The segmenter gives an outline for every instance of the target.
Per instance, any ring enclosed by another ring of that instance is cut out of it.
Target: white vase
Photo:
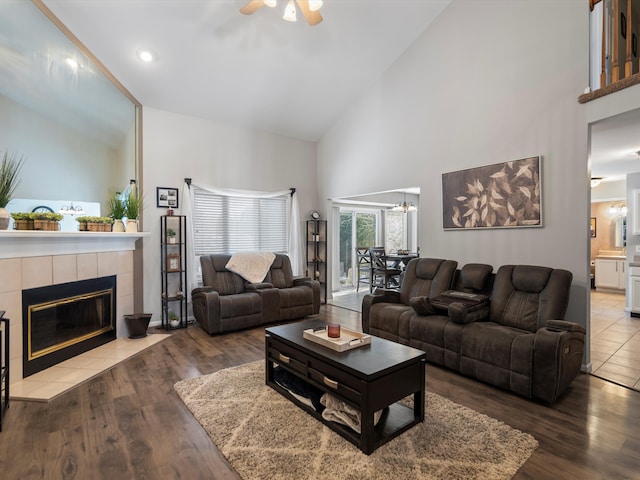
[[[115,220],[114,222],[112,231],[115,232],[123,232],[125,231],[125,227],[123,221],[121,220]]]
[[[8,227],[10,219],[10,215],[8,211],[4,208],[0,208],[0,230],[4,230],[8,229]]]
[[[138,231],[137,223],[137,219],[128,219],[127,221],[126,228],[126,232],[129,233],[134,233]]]

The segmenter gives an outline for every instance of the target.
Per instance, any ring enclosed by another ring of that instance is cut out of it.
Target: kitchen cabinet
[[[626,259],[608,258],[595,258],[595,284],[596,288],[622,290],[626,290]]]
[[[629,290],[630,288],[629,297],[631,316],[638,317],[640,316],[640,266],[629,266]]]

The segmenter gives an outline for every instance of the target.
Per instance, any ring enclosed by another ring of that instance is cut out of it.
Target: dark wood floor
[[[49,403],[12,402],[5,418],[0,436],[0,477],[4,480],[22,479],[234,479],[238,478],[172,389],[175,382],[263,358],[264,333],[262,328],[213,337],[194,326],[177,332],[171,337]],[[588,375],[580,375],[565,396],[552,407],[529,401],[434,366],[427,365],[427,389],[506,423],[535,436],[541,445],[515,477],[522,479],[607,479],[640,478],[640,392],[636,392]],[[359,326],[359,313],[324,305],[320,316],[353,328]]]

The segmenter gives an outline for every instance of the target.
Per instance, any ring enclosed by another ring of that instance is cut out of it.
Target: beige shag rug
[[[494,419],[452,402],[434,393],[427,393],[425,421],[387,443],[368,456],[353,445],[265,384],[265,369],[263,360],[176,383],[174,388],[226,458],[243,479],[296,479],[391,479],[507,479],[512,477],[538,446],[538,442],[531,436]]]

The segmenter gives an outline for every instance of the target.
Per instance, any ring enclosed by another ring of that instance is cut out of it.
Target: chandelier
[[[411,202],[408,204],[406,200],[406,192],[403,192],[403,201],[395,205],[391,210],[394,211],[401,211],[406,214],[407,212],[412,211],[417,211],[417,207]]]

